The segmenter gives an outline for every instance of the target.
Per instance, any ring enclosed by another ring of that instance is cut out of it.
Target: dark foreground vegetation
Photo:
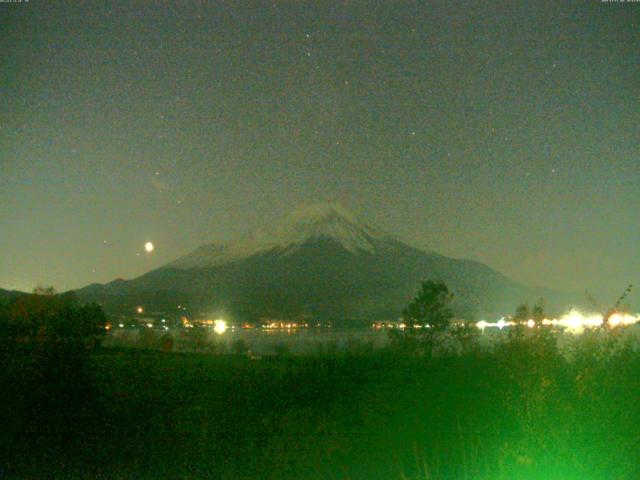
[[[56,324],[54,312],[101,322],[99,313],[84,310],[69,299],[56,307],[30,338],[3,334],[0,404],[2,427],[0,431],[1,478],[270,479],[546,479],[636,479],[640,473],[640,352],[616,330],[585,333],[569,352],[558,351],[556,332],[547,329],[517,330],[488,350],[479,348],[469,335],[453,349],[415,349],[416,340],[395,342],[389,350],[377,351],[355,346],[350,353],[253,359],[246,355],[183,354],[137,350],[99,350],[86,341],[63,341],[45,327]],[[3,309],[3,326],[16,311],[14,305]],[[87,329],[84,336],[92,337],[95,331]]]

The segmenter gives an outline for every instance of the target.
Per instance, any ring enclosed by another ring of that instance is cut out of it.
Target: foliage
[[[74,335],[58,323],[63,318],[99,317],[65,296],[48,295],[9,302],[0,307],[0,326],[12,325],[11,333],[3,336],[17,345],[0,368],[0,418],[0,473],[8,478],[258,478],[288,480],[304,478],[397,479],[433,479],[471,478],[479,480],[586,478],[638,478],[637,439],[640,435],[640,355],[638,340],[624,329],[588,331],[580,337],[565,336],[546,326],[524,330],[522,335],[495,337],[489,347],[480,348],[473,325],[450,322],[436,339],[459,342],[460,349],[446,348],[430,359],[351,344],[354,354],[282,355],[257,360],[245,355],[195,355],[166,352],[100,349],[90,357],[76,354],[87,341],[59,340],[92,337],[93,329],[73,327]],[[436,329],[415,329],[418,347],[425,349],[423,336]],[[231,351],[242,352],[246,346],[238,345]]]
[[[66,345],[73,348],[88,349],[95,347],[104,336],[107,321],[101,307],[95,304],[80,305],[74,293],[56,294],[52,288],[37,287],[33,295],[21,295],[8,302],[0,311],[0,331],[2,336],[0,340],[5,346],[24,344],[46,348],[55,345]]]
[[[538,324],[544,320],[546,316],[544,309],[544,301],[541,297],[538,302],[532,307],[531,314],[531,318]]]
[[[357,355],[282,356],[253,360],[244,355],[198,355],[127,350],[98,352],[90,373],[94,391],[88,403],[62,403],[64,392],[48,389],[48,398],[60,400],[35,404],[31,399],[39,381],[18,375],[0,393],[0,408],[12,421],[0,433],[0,440],[11,461],[3,472],[9,478],[206,478],[322,479],[326,478],[375,479],[442,479],[465,478],[481,480],[586,478],[637,478],[637,439],[640,434],[640,355],[637,344],[603,330],[575,339],[569,355],[558,347],[558,333],[539,327],[516,339],[503,336],[494,347],[425,359],[381,350],[359,350]],[[30,423],[34,410],[50,420],[46,428]],[[16,371],[16,356],[3,371]],[[35,443],[32,431],[40,432]]]
[[[520,304],[516,309],[514,314],[512,318],[516,323],[525,323],[531,319],[535,321],[538,325],[546,316],[544,309],[544,301],[541,297],[530,309],[528,304],[524,303]]]
[[[523,323],[528,321],[531,317],[529,306],[525,303],[518,305],[512,319],[517,323]]]
[[[41,437],[47,438],[53,448],[65,448],[66,439],[76,436],[82,428],[80,424],[90,424],[85,415],[92,406],[91,353],[95,351],[105,332],[106,318],[101,308],[96,305],[81,305],[73,294],[56,294],[52,288],[39,287],[32,295],[20,295],[0,306],[0,363],[3,367],[0,371],[0,416],[2,427],[0,434],[0,453],[13,451],[15,443],[25,438],[21,450],[27,457],[37,455]],[[52,477],[46,471],[28,476],[34,478]],[[0,476],[4,475],[3,466],[0,462]]]
[[[543,299],[540,299],[530,310],[528,304],[523,303],[518,306],[511,320],[515,323],[510,329],[508,333],[508,337],[515,342],[522,340],[526,334],[527,326],[529,321],[533,320],[538,328],[542,327],[542,322],[546,316],[544,310],[544,303]]]
[[[476,353],[480,350],[479,337],[479,330],[475,324],[476,323],[465,321],[467,322],[458,323],[454,324],[450,329],[451,336],[454,341],[455,345],[453,349],[449,349],[455,353],[463,355]]]
[[[422,281],[420,290],[414,299],[402,312],[404,331],[390,330],[389,335],[390,341],[395,348],[410,353],[431,356],[438,340],[450,325],[453,313],[449,306],[453,296],[444,282],[432,281]]]
[[[428,327],[436,331],[440,331],[444,330],[448,327],[453,316],[453,314],[449,306],[453,296],[444,282],[428,281],[424,281],[418,294],[410,304],[403,310],[402,315],[404,322],[407,327]]]
[[[33,293],[33,294],[43,296],[53,296],[57,294],[57,293],[54,287],[50,286],[44,286],[40,284],[34,288]]]

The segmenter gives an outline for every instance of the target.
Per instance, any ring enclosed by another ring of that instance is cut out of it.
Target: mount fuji
[[[567,300],[566,296],[549,290],[525,287],[483,264],[474,261],[451,258],[412,247],[398,239],[359,220],[339,204],[317,204],[300,208],[271,225],[252,232],[233,243],[204,245],[164,266],[131,280],[117,280],[103,285],[93,284],[77,291],[81,298],[100,302],[110,311],[131,312],[135,306],[143,303],[157,310],[172,312],[180,305],[189,305],[191,313],[223,312],[235,320],[252,321],[269,318],[290,319],[305,317],[324,321],[349,322],[394,319],[415,294],[423,279],[444,280],[454,294],[454,310],[462,317],[494,316],[512,312],[517,304],[543,297],[551,307]]]

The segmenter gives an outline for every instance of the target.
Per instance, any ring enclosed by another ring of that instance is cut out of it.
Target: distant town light
[[[514,325],[514,323],[512,322],[506,321],[504,317],[502,317],[496,322],[496,326],[501,330],[505,327]]]
[[[136,312],[140,314],[144,312],[144,308],[142,306],[139,306],[136,308]]]
[[[228,328],[227,322],[221,319],[218,319],[214,321],[214,332],[219,335],[222,335]]]
[[[553,319],[544,318],[540,322],[541,325],[559,327],[571,333],[580,333],[586,329],[599,327],[603,325],[603,315],[594,313],[590,314],[585,314],[573,309],[559,318]],[[615,312],[608,318],[607,325],[611,327],[624,326],[632,325],[640,322],[640,315],[620,312]],[[516,325],[513,321],[508,321],[503,317],[496,322],[492,323],[482,320],[476,323],[477,327],[483,330],[488,327],[495,327],[501,329],[505,327]],[[534,328],[538,323],[530,318],[525,324],[530,328]]]
[[[145,250],[147,253],[151,253],[154,249],[155,248],[153,243],[149,241],[150,242],[146,242],[144,246]]]

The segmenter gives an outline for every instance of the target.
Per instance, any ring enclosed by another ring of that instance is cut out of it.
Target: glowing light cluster
[[[608,320],[609,325],[614,326],[612,327],[619,326],[624,326],[634,324],[640,321],[640,315],[635,317],[633,315],[616,313],[610,316]]]
[[[305,323],[292,322],[276,321],[270,321],[272,322],[262,325],[263,329],[271,330],[280,329],[285,329],[287,330],[301,328],[307,328],[309,324]]]
[[[574,309],[557,319],[544,319],[540,322],[544,325],[560,327],[574,333],[580,333],[586,328],[593,328],[602,326],[603,322],[603,315],[594,313],[584,314]],[[626,313],[617,312],[609,316],[607,323],[610,327],[627,326],[640,322],[640,315],[633,315]],[[496,322],[489,322],[482,320],[476,323],[476,326],[482,330],[486,328],[497,328],[502,329],[507,326],[512,326],[517,323],[507,320],[503,317]],[[526,323],[527,327],[532,328],[536,327],[537,322],[530,318]]]
[[[496,322],[489,322],[482,320],[477,322],[476,326],[483,330],[486,328],[499,328],[501,331],[505,327],[515,325],[516,322],[508,321],[503,317]]]
[[[543,325],[551,325],[564,328],[574,332],[580,332],[587,328],[593,328],[601,326],[603,322],[603,316],[598,314],[584,314],[576,310],[572,310],[558,319],[545,319],[542,321]]]
[[[214,327],[213,329],[216,334],[221,335],[227,331],[228,327],[226,320],[218,319],[214,321]]]

